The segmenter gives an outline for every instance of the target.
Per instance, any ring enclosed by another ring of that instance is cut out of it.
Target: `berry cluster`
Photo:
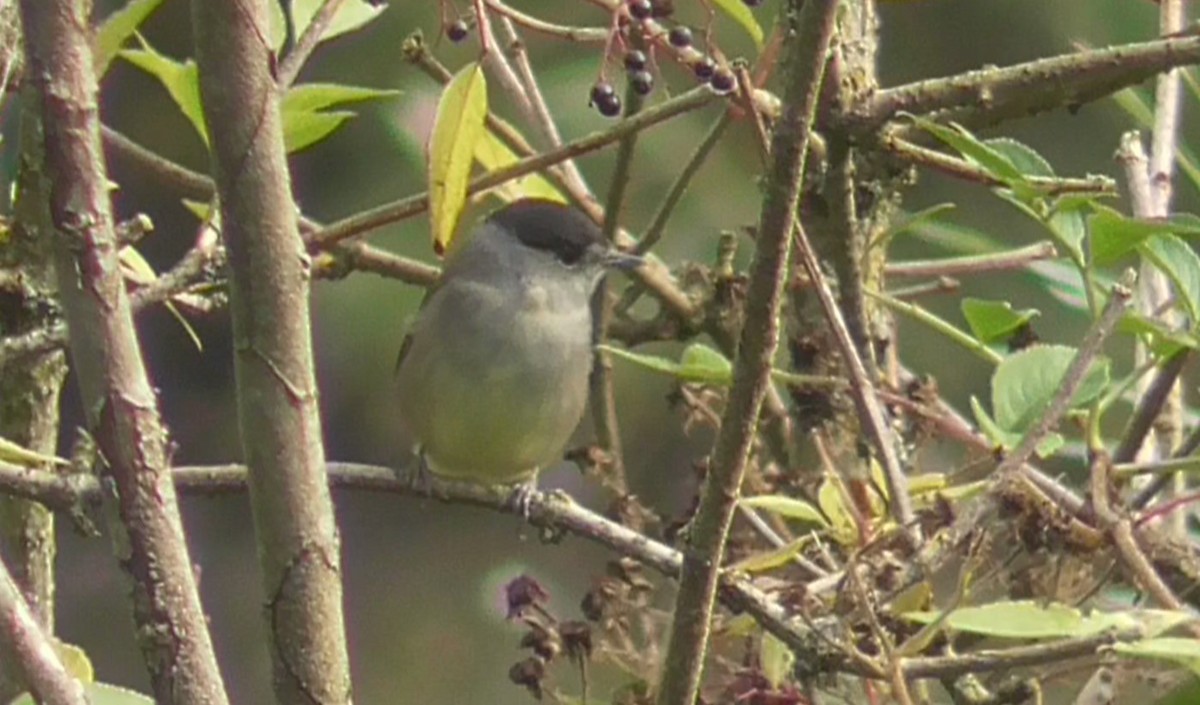
[[[667,31],[666,42],[680,52],[680,56],[692,70],[697,80],[708,85],[717,93],[727,93],[734,89],[736,80],[729,68],[693,47],[694,41],[693,32],[689,27],[677,24]],[[618,16],[622,32],[632,21],[643,22],[671,16],[674,8],[671,0],[625,0],[622,14]],[[645,96],[653,91],[655,83],[654,75],[648,70],[648,58],[646,53],[639,49],[629,49],[622,58],[629,87],[638,94]],[[616,117],[621,113],[622,102],[613,85],[602,77],[592,87],[588,104],[607,117]],[[756,7],[762,4],[762,0],[743,0],[747,6]]]

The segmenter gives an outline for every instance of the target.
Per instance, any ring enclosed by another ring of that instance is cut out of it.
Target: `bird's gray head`
[[[564,280],[575,280],[588,290],[592,289],[606,270],[612,268],[630,270],[642,264],[641,258],[621,253],[606,241],[600,229],[578,209],[554,201],[538,199],[522,199],[509,204],[492,213],[447,262],[448,268],[473,269],[478,266],[486,266],[492,277],[501,269],[519,276],[529,276],[532,271],[538,276]]]

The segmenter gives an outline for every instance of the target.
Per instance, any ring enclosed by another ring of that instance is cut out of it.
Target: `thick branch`
[[[67,0],[22,0],[31,78],[42,96],[45,166],[52,185],[50,200],[58,281],[70,331],[71,358],[79,381],[82,402],[106,463],[101,471],[112,480],[115,490],[112,533],[119,562],[133,581],[133,609],[139,641],[157,700],[174,703],[226,703],[226,699],[186,548],[168,467],[166,436],[141,356],[118,259],[100,139],[96,82],[84,3]]]
[[[734,369],[734,380],[695,518],[687,539],[680,582],[657,701],[661,705],[691,705],[697,700],[725,543],[742,482],[762,403],[769,385],[770,364],[778,341],[779,313],[807,147],[829,44],[833,34],[838,0],[791,1],[785,9],[787,56],[781,72],[787,87],[771,150],[772,165],[769,171],[746,299],[745,319]]]
[[[915,83],[880,91],[854,110],[854,130],[872,132],[901,112],[920,114],[936,113],[939,119],[958,121],[974,129],[1064,106],[1073,108],[1142,82],[1164,71],[1200,61],[1200,37],[1169,38],[1036,60],[1003,68],[988,68]]]
[[[351,702],[348,660],[343,622],[339,542],[324,467],[324,453],[311,345],[308,266],[291,195],[276,85],[270,71],[271,49],[263,40],[269,0],[194,0],[192,13],[205,117],[208,124],[230,274],[235,372],[243,452],[249,467],[249,485],[266,605],[265,616],[277,700],[282,703],[347,703]]]

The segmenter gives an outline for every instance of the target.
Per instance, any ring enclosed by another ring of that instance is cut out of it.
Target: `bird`
[[[635,270],[644,260],[611,247],[598,226],[578,209],[556,201],[524,197],[494,211],[465,236],[451,242],[439,281],[428,291],[402,345],[397,364],[400,424],[415,443],[420,475],[427,473],[443,478],[480,484],[516,486],[515,502],[527,502],[540,469],[558,460],[586,411],[595,339],[595,293],[607,270]]]

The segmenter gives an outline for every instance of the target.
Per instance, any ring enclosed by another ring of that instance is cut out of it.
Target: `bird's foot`
[[[532,501],[540,495],[537,486],[536,475],[515,485],[505,504],[511,508],[524,520],[529,520]]]
[[[407,479],[410,487],[417,493],[431,498],[433,494],[433,474],[429,466],[427,458],[423,451],[418,451],[415,467],[411,471]]]

